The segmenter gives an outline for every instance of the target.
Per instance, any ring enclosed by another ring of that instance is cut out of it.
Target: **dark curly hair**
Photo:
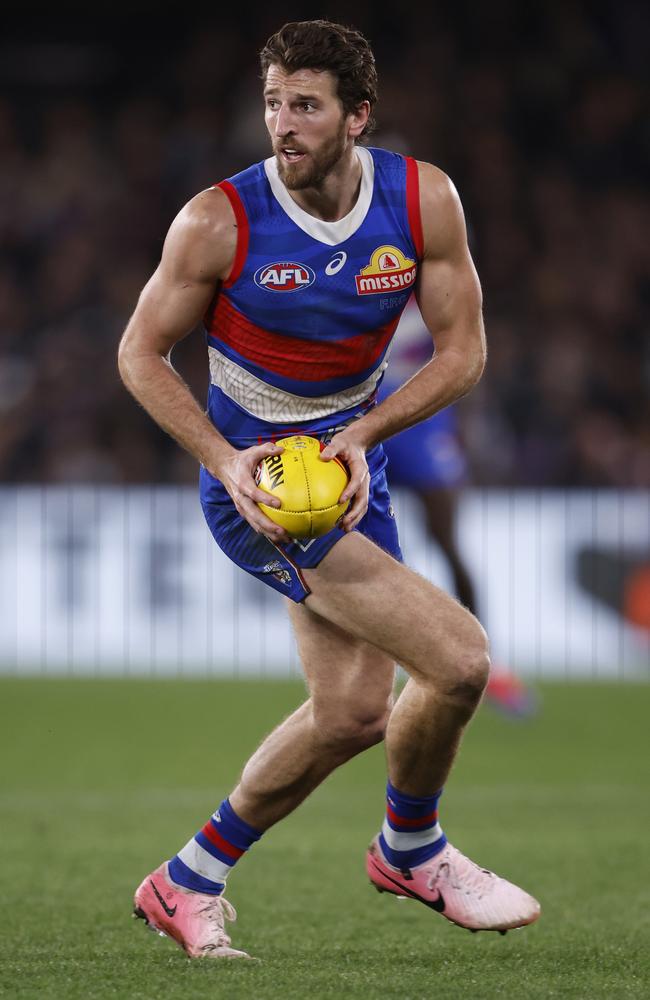
[[[286,23],[280,30],[270,37],[260,53],[262,78],[265,79],[270,64],[278,65],[290,73],[303,69],[328,70],[337,78],[337,93],[346,115],[355,111],[363,101],[369,101],[371,114],[361,136],[369,135],[376,126],[372,111],[377,101],[377,75],[373,53],[367,39],[356,29],[325,20],[312,20]]]

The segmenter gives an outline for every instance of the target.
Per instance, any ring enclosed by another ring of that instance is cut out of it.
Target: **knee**
[[[479,622],[472,617],[470,626],[465,628],[459,641],[454,642],[450,651],[450,668],[446,676],[445,686],[447,695],[459,701],[472,705],[478,703],[488,681],[490,664],[488,640],[485,632]]]
[[[392,695],[385,702],[353,705],[339,702],[331,702],[325,706],[314,706],[314,722],[318,739],[329,748],[340,751],[345,756],[351,756],[383,741],[392,705]]]

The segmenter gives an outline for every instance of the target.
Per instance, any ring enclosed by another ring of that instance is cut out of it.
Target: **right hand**
[[[238,512],[251,526],[255,531],[263,534],[273,542],[288,544],[291,540],[285,530],[267,517],[257,504],[261,503],[278,509],[282,502],[268,493],[259,489],[255,482],[255,471],[260,461],[267,456],[283,453],[284,447],[268,442],[241,451],[233,450],[231,455],[225,460],[216,474],[232,498]]]

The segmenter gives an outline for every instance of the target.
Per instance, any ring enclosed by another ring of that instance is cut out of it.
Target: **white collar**
[[[315,218],[299,206],[290,195],[279,175],[276,158],[273,156],[264,161],[265,172],[274,196],[286,213],[297,226],[317,241],[333,246],[345,241],[357,231],[365,219],[372,199],[374,184],[374,160],[369,150],[361,146],[355,146],[354,150],[361,164],[362,170],[360,190],[356,203],[348,214],[339,220],[329,222]]]

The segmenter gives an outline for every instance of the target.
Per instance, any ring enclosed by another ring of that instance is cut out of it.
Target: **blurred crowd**
[[[328,15],[364,29],[374,45],[380,76],[379,131],[370,141],[437,163],[452,176],[464,202],[473,253],[483,285],[490,360],[482,382],[460,406],[462,429],[474,481],[481,484],[619,486],[650,486],[650,200],[644,187],[650,164],[644,6],[633,2],[519,4],[514,0],[496,0],[492,4],[443,3],[423,17],[398,19],[375,3],[329,5]],[[116,346],[142,286],[156,266],[168,225],[183,203],[199,190],[267,155],[256,53],[269,33],[298,12],[281,3],[255,20],[248,9],[181,25],[163,19],[150,35],[118,30],[66,36],[64,21],[48,39],[15,29],[0,45],[0,198],[0,477],[5,481],[106,482],[195,481],[196,464],[159,430],[122,388],[116,369]],[[207,390],[207,358],[199,330],[176,349],[174,360],[200,399]],[[306,4],[299,17],[319,16]]]

